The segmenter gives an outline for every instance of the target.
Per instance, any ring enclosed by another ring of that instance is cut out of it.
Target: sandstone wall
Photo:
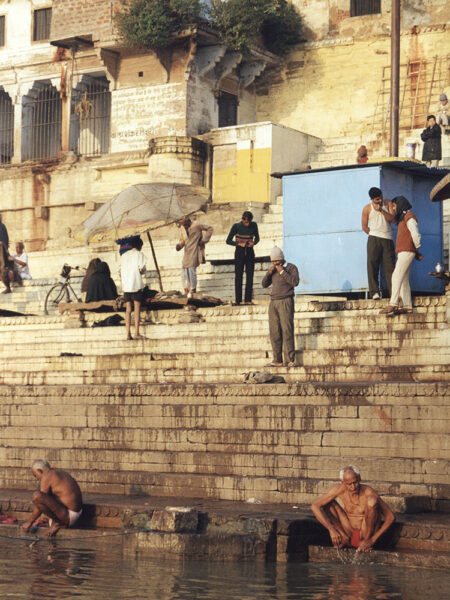
[[[0,410],[3,425],[0,443],[0,485],[6,488],[34,488],[34,483],[28,469],[33,460],[41,457],[74,473],[85,491],[111,493],[165,495],[183,497],[209,497],[243,501],[253,496],[264,502],[309,502],[337,480],[339,469],[349,463],[359,465],[364,480],[373,484],[380,493],[388,496],[419,495],[431,497],[434,502],[447,497],[449,489],[447,384],[313,385],[204,385],[50,386],[0,387]]]
[[[301,45],[289,55],[282,67],[265,73],[256,84],[257,104],[257,121],[270,120],[320,137],[351,136],[383,133],[388,98],[386,94],[379,95],[384,88],[382,70],[390,65],[390,38],[377,36],[370,39],[333,39]],[[444,59],[442,64],[443,74],[439,76],[443,86],[434,86],[429,107],[434,107],[438,103],[439,94],[446,90],[450,93],[450,82],[445,57],[450,53],[450,36],[445,28],[441,27],[418,34],[406,34],[401,36],[401,62],[428,60],[430,64],[427,68],[427,93],[431,86],[433,59],[436,55]],[[405,102],[412,103],[412,89],[407,88]],[[426,124],[421,122],[413,126],[422,127]]]

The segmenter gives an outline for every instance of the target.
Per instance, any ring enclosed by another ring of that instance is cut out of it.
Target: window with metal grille
[[[237,125],[237,121],[238,99],[236,95],[227,92],[221,91],[218,99],[219,117],[219,127],[224,127]]]
[[[56,158],[61,150],[61,134],[62,106],[59,91],[48,81],[34,82],[33,88],[22,98],[22,160],[43,160]]]
[[[72,92],[70,139],[70,149],[79,155],[92,156],[109,153],[110,136],[111,96],[109,89],[109,82],[105,76],[92,76],[84,74]]]
[[[6,46],[5,45],[5,28],[6,18],[4,15],[0,15],[0,47]]]
[[[353,17],[371,14],[377,14],[381,13],[381,0],[351,0],[350,5],[350,16]]]
[[[50,32],[52,9],[50,8],[46,8],[42,9],[34,10],[33,36],[33,41],[47,40],[50,36]]]
[[[12,101],[9,95],[0,87],[0,163],[4,164],[6,163],[10,163],[14,152],[14,109]]]

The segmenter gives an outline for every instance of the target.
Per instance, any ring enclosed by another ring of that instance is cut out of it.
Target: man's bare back
[[[37,460],[33,465],[32,470],[33,476],[40,482],[40,490],[34,493],[32,499],[35,507],[30,518],[23,526],[24,531],[28,531],[36,520],[42,513],[49,517],[52,523],[48,535],[51,536],[55,534],[61,526],[69,527],[75,524],[81,514],[82,508],[82,495],[78,484],[70,474],[63,470],[51,468],[47,461]]]
[[[57,498],[62,504],[72,511],[77,512],[82,508],[82,495],[78,484],[72,476],[68,472],[57,469],[51,469],[43,473],[41,480],[41,484],[40,488],[42,492],[50,494]]]
[[[382,534],[388,529],[395,519],[393,512],[371,487],[360,483],[359,470],[355,467],[347,467],[341,471],[342,483],[335,486],[326,494],[314,502],[310,507],[319,522],[328,529],[333,545],[338,548],[353,545],[360,551],[369,551]]]

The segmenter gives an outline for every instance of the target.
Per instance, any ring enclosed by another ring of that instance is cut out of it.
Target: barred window
[[[42,9],[34,10],[33,36],[33,41],[48,40],[50,37],[50,32],[52,9],[50,8],[46,8]]]
[[[3,15],[1,15],[0,18],[0,47],[6,46],[5,45],[5,27],[6,17]]]
[[[109,83],[106,77],[102,75],[90,75],[84,74],[78,82],[72,92],[70,135],[70,149],[79,155],[90,156],[105,154],[109,152],[111,105],[111,93],[109,89]]]
[[[4,91],[3,87],[0,87],[0,163],[4,164],[10,163],[13,155],[14,143],[14,109],[12,101],[9,95]]]
[[[60,95],[57,89],[48,80],[35,82],[32,89],[22,98],[22,161],[53,159],[57,157],[61,150],[62,105]]]
[[[381,13],[381,0],[351,0],[350,5],[350,16],[353,17],[371,14],[377,14]]]

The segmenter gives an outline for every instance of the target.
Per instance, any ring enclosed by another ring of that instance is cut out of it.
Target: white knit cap
[[[275,246],[274,246],[270,252],[270,259],[272,262],[275,261],[284,261],[284,255],[282,251],[279,247]]]

